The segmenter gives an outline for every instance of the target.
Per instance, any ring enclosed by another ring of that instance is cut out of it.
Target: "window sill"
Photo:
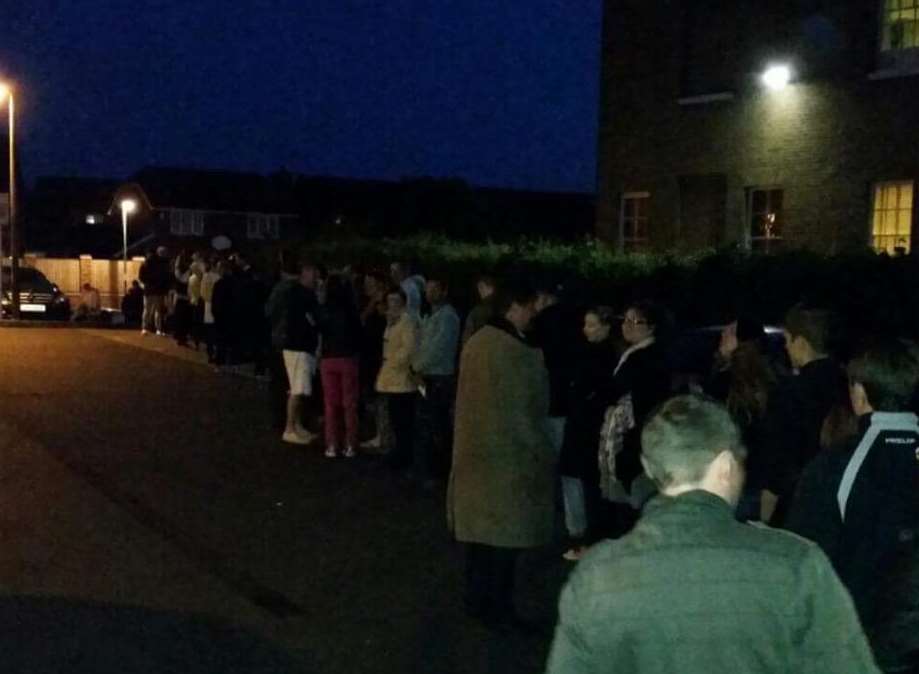
[[[677,101],[679,105],[683,106],[702,105],[710,103],[730,101],[734,99],[734,93],[729,91],[678,98]]]

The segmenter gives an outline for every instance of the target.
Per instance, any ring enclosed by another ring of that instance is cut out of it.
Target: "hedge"
[[[315,241],[300,245],[303,254],[330,267],[349,265],[365,269],[386,269],[392,260],[414,260],[423,274],[437,274],[449,282],[457,303],[464,308],[473,302],[474,278],[480,273],[513,271],[565,287],[567,299],[581,306],[603,302],[620,309],[638,297],[651,297],[668,305],[683,326],[718,324],[741,312],[752,314],[769,323],[779,323],[786,310],[801,300],[833,309],[842,321],[839,328],[850,340],[881,332],[916,338],[919,333],[919,261],[913,256],[893,258],[866,250],[831,256],[801,249],[767,256],[739,250],[708,250],[690,255],[664,254],[619,254],[592,240],[571,244],[523,239],[515,243],[467,243],[427,234],[403,239],[380,239],[358,238]]]

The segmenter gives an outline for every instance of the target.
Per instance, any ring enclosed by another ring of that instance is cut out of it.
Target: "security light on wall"
[[[762,75],[761,79],[763,84],[770,90],[777,91],[785,88],[789,83],[791,79],[791,70],[788,65],[780,64],[769,65]]]

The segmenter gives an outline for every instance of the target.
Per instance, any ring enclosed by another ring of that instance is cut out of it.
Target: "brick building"
[[[597,233],[623,250],[697,248],[737,244],[756,250],[804,247],[831,252],[869,245],[878,250],[910,249],[917,220],[914,198],[919,163],[919,0],[605,0],[604,17],[598,179]],[[774,65],[787,66],[791,78],[783,89],[780,71],[772,71],[774,89],[764,82],[764,72]]]

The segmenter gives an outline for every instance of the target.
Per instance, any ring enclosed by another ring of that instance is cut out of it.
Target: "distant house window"
[[[913,181],[900,181],[875,184],[872,229],[872,246],[877,252],[898,253],[910,253],[913,216]]]
[[[249,214],[247,220],[247,238],[252,239],[278,239],[280,235],[280,217],[277,215],[259,214]]]
[[[749,188],[748,193],[748,214],[749,232],[751,247],[753,251],[770,252],[776,250],[781,244],[783,239],[784,219],[784,194],[781,188]]]
[[[104,223],[104,216],[97,214],[87,214],[85,217],[85,223],[91,225],[95,225]]]
[[[648,246],[649,207],[650,203],[650,192],[629,192],[622,195],[620,214],[619,232],[621,249],[626,252],[641,250]]]
[[[173,235],[180,236],[203,236],[204,232],[204,213],[201,211],[182,209],[173,209],[169,211],[170,231]]]
[[[919,0],[883,0],[882,28],[881,47],[882,51],[894,51],[919,48]]]

